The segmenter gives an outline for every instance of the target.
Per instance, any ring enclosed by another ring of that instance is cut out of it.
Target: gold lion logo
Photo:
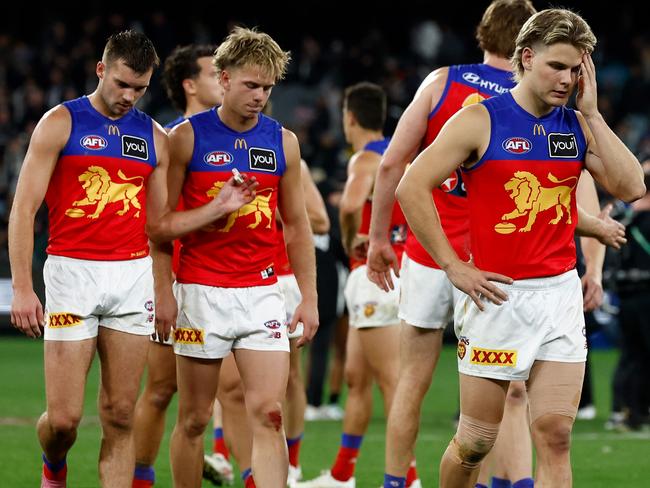
[[[559,184],[570,180],[574,180],[573,186],[562,185],[548,188],[542,186],[536,176],[529,172],[519,171],[503,186],[517,207],[511,212],[505,214],[501,217],[503,221],[515,219],[519,217],[529,216],[525,227],[519,229],[519,232],[529,232],[535,222],[539,212],[553,208],[556,210],[556,217],[548,222],[555,225],[561,220],[564,213],[566,214],[566,223],[571,224],[571,213],[570,209],[571,193],[577,184],[579,178],[574,176],[559,180],[549,172],[546,178],[553,183]]]
[[[262,221],[262,217],[266,217],[267,223],[266,228],[271,229],[273,214],[270,208],[270,201],[273,190],[272,188],[265,188],[258,191],[255,198],[252,202],[245,204],[237,210],[228,215],[226,224],[222,228],[218,229],[221,232],[229,232],[232,227],[238,218],[253,214],[256,220],[247,226],[250,230],[259,226]],[[216,181],[213,185],[207,192],[207,196],[215,198],[226,183],[222,181]],[[268,196],[259,194],[268,191]]]
[[[123,203],[123,208],[115,213],[121,216],[125,215],[130,209],[131,204],[137,209],[134,215],[135,219],[140,216],[141,205],[137,197],[144,184],[144,176],[126,177],[122,171],[118,170],[118,176],[125,181],[140,180],[139,186],[132,183],[116,182],[112,181],[110,176],[104,168],[97,166],[91,166],[77,178],[86,194],[86,198],[73,202],[71,207],[64,213],[71,217],[80,217],[84,215],[84,210],[76,207],[96,205],[95,211],[86,217],[96,220],[104,210],[108,203]]]

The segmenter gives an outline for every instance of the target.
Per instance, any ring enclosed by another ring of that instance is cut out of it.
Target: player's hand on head
[[[598,114],[597,97],[597,88],[595,67],[591,55],[584,53],[578,78],[578,90],[576,98],[577,109],[586,117]]]
[[[483,271],[479,269],[471,262],[465,262],[458,260],[448,267],[445,271],[448,277],[454,286],[471,297],[474,302],[482,312],[485,308],[484,298],[495,304],[500,305],[508,299],[507,294],[497,286],[494,282],[498,282],[507,284],[511,284],[513,280],[507,276],[496,273]]]
[[[41,328],[45,327],[43,308],[38,297],[33,290],[23,291],[16,290],[12,301],[11,310],[11,325],[29,337],[36,338],[41,337],[42,333]]]

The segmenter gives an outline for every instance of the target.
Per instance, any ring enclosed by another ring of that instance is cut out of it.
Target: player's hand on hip
[[[317,332],[319,325],[319,317],[317,305],[317,302],[311,303],[305,302],[301,302],[294,312],[292,321],[288,329],[292,334],[296,329],[299,321],[303,324],[303,335],[296,342],[297,347],[301,347],[310,342],[311,342]]]
[[[399,277],[399,265],[397,257],[388,239],[384,241],[378,241],[371,239],[368,247],[367,272],[368,279],[386,292],[395,288],[391,273],[391,268],[396,276]]]
[[[176,321],[178,313],[178,306],[171,290],[167,293],[163,294],[156,294],[155,313],[155,331],[153,335],[154,339],[160,342],[166,341],[170,338],[171,331],[176,325]]]
[[[627,242],[625,235],[625,226],[621,223],[611,218],[610,213],[613,207],[612,204],[607,204],[601,211],[598,216],[602,224],[602,233],[597,239],[603,244],[618,249]]]
[[[591,55],[585,53],[582,58],[582,62],[578,79],[578,90],[576,98],[577,109],[586,117],[589,117],[598,114],[596,73],[594,64]]]
[[[494,282],[498,282],[507,284],[511,284],[513,280],[507,276],[496,273],[483,271],[479,269],[471,262],[465,262],[458,260],[451,265],[445,270],[448,277],[454,286],[465,293],[470,296],[479,309],[483,311],[485,307],[483,301],[483,297],[495,304],[500,305],[508,299],[507,294],[497,286]]]
[[[45,326],[43,307],[34,291],[30,289],[26,291],[15,290],[11,308],[11,324],[20,331],[29,337],[36,338],[41,337],[42,333],[41,328]]]

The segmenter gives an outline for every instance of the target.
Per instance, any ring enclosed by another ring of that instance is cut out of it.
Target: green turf
[[[22,338],[0,337],[0,393],[0,486],[14,488],[38,486],[41,465],[40,450],[35,436],[34,425],[44,406],[41,342]],[[575,428],[572,452],[575,487],[650,487],[650,433],[623,434],[605,431],[603,425],[607,416],[611,397],[609,384],[616,357],[614,352],[594,351],[592,355],[598,418],[593,421],[578,421]],[[417,452],[418,468],[425,488],[437,486],[438,465],[440,457],[453,433],[452,419],[457,408],[457,375],[453,349],[445,348],[424,406]],[[69,487],[97,487],[97,461],[100,437],[96,407],[98,373],[96,363],[92,368],[86,395],[85,417],[76,443],[69,455]],[[309,478],[329,467],[335,455],[340,437],[340,422],[312,422],[307,424],[301,455],[304,474]],[[380,402],[376,401],[375,411],[359,457],[356,475],[358,488],[377,488],[383,479],[384,428]],[[175,416],[176,405],[173,401],[168,418],[168,427],[156,468],[159,487],[172,487],[167,453],[169,436]],[[206,435],[206,447],[210,441]],[[242,486],[238,480],[234,486]]]

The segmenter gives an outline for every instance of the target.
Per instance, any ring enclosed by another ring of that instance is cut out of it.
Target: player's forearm
[[[190,210],[180,211],[170,211],[155,219],[151,219],[147,224],[147,233],[151,241],[160,243],[172,241],[204,227],[227,215],[227,213],[223,211],[212,201],[207,204]]]
[[[584,208],[580,205],[577,205],[577,210],[578,218],[575,230],[576,234],[582,237],[596,238],[600,238],[604,232],[602,220],[597,217],[586,212]]]
[[[8,232],[8,246],[11,270],[12,284],[14,290],[33,290],[32,269],[32,265],[34,241],[34,213],[18,211],[18,207],[15,203],[10,216]]]
[[[172,263],[173,247],[173,243],[169,242],[161,243],[150,241],[150,253],[153,261],[152,268],[154,280],[154,287],[156,295],[167,292],[171,289],[173,280]]]
[[[594,238],[582,237],[580,240],[585,262],[586,273],[596,277],[601,278],[606,251],[606,246]]]
[[[294,229],[285,225],[285,234],[288,257],[302,296],[302,300],[316,303],[317,299],[316,284],[316,269],[315,254],[312,235],[307,225],[302,225]]]
[[[598,156],[603,163],[607,176],[608,190],[613,196],[628,202],[641,198],[645,193],[644,176],[643,171],[637,159],[607,124],[600,113],[585,117],[595,139],[599,152]]]
[[[449,242],[442,228],[438,213],[430,190],[424,185],[419,184],[406,176],[400,183],[397,189],[396,195],[406,218],[409,226],[421,244],[440,267],[443,271],[453,263],[460,260]]]
[[[361,217],[360,212],[350,212],[341,210],[340,215],[341,238],[344,248],[347,253],[351,252],[351,247],[360,227]]]
[[[378,171],[373,194],[372,205],[372,211],[370,233],[370,239],[378,241],[383,240],[388,240],[388,236],[391,217],[395,200],[395,192],[404,173],[404,166],[400,166],[393,164],[389,165],[382,163]]]

